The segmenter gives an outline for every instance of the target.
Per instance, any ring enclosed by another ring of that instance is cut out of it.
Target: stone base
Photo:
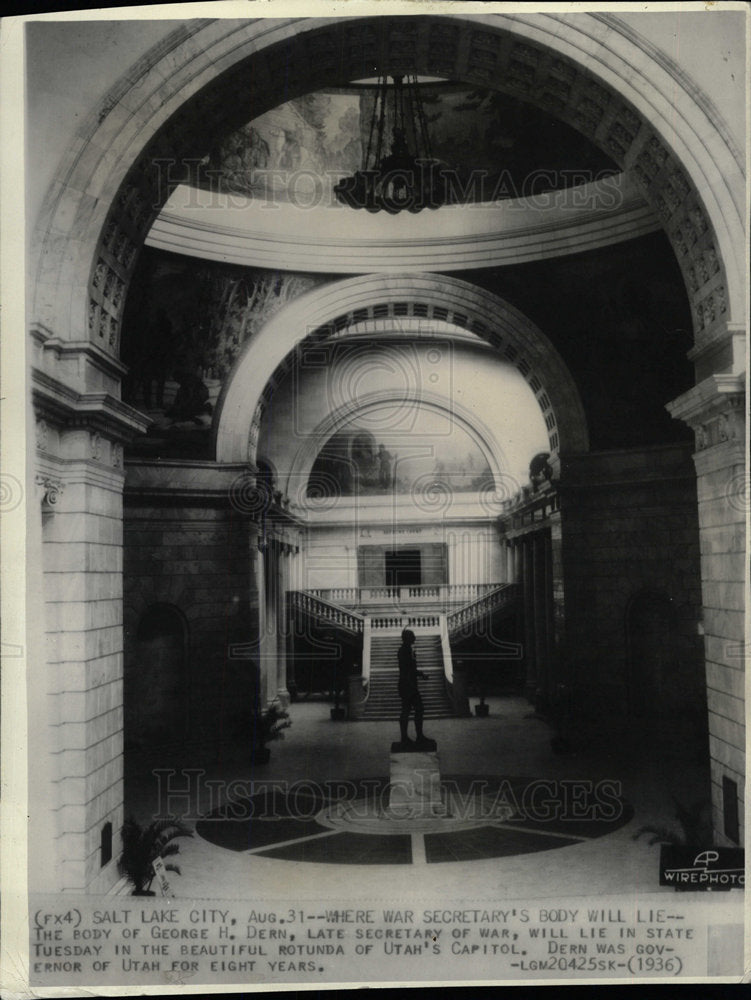
[[[415,742],[410,740],[405,743],[400,741],[396,741],[391,744],[391,753],[412,753],[437,752],[437,745],[436,741],[428,738],[424,738]]]
[[[412,749],[406,752],[392,752],[390,760],[390,791],[388,811],[390,817],[397,819],[418,819],[432,817],[446,817],[447,809],[442,800],[441,791],[439,759],[437,752]]]

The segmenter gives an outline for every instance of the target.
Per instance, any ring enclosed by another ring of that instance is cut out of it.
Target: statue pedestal
[[[388,813],[391,818],[400,819],[443,817],[447,816],[447,809],[442,800],[441,792],[439,758],[437,751],[424,751],[396,752],[392,750],[390,758],[390,789]]]

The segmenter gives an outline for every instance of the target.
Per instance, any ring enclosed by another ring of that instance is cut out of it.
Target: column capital
[[[62,479],[40,473],[35,475],[35,485],[37,489],[37,495],[42,505],[43,510],[54,510],[58,500],[64,491],[65,485]]]

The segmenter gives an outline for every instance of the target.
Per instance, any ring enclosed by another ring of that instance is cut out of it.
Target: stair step
[[[368,721],[398,721],[401,709],[401,702],[398,692],[398,651],[401,645],[401,635],[371,635],[370,646],[371,674],[369,695],[364,707],[362,718]],[[422,697],[425,719],[451,718],[453,714],[445,691],[443,655],[440,634],[418,635],[413,648],[419,670],[427,674],[427,678],[420,681],[419,688]]]

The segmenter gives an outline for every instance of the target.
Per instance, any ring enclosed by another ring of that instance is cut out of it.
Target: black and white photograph
[[[748,4],[280,3],[191,3],[36,13],[3,18],[2,450],[3,924],[0,987],[5,998],[442,985],[741,982],[750,963],[744,930],[748,465],[746,419],[748,281]]]

